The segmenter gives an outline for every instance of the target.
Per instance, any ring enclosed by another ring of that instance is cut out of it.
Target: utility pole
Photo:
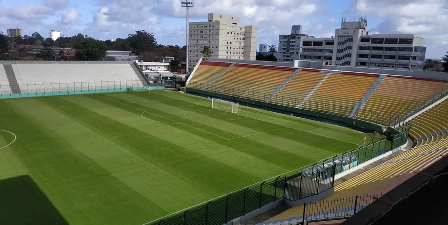
[[[181,3],[182,7],[185,8],[186,8],[186,69],[185,71],[188,76],[189,72],[189,8],[192,8],[194,5],[193,1],[183,0]]]

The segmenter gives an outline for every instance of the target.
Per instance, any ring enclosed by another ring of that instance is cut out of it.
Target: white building
[[[300,59],[305,60],[314,60],[323,61],[325,65],[330,65],[332,61],[333,54],[334,48],[334,38],[322,38],[306,37],[302,37],[301,40],[301,46]]]
[[[361,36],[356,57],[356,66],[390,69],[401,69],[422,70],[424,65],[426,49],[423,45],[423,39],[421,36],[410,34],[376,34],[372,35],[367,35]]]
[[[137,59],[138,57],[134,55],[130,54],[133,52],[129,51],[123,51],[107,50],[106,53],[105,58],[104,56],[103,61],[132,61]]]
[[[211,57],[215,58],[236,59],[255,60],[256,55],[257,26],[244,26],[239,23],[239,17],[230,16],[212,13],[208,13],[208,22],[190,22],[189,26],[189,63],[190,71],[196,64],[203,55],[201,52],[205,46],[209,46],[212,52]]]
[[[268,45],[266,44],[259,44],[259,52],[268,52],[269,50],[268,49]]]
[[[310,60],[323,61],[324,63],[339,66],[355,66],[390,69],[411,69],[422,70],[424,65],[426,49],[423,45],[423,37],[412,34],[372,34],[366,29],[367,25],[367,19],[362,17],[356,22],[347,22],[344,18],[341,24],[341,28],[335,30],[335,37],[327,38],[317,38],[300,33],[300,25],[294,25],[290,35],[279,35],[279,61]]]
[[[50,38],[54,41],[61,37],[61,35],[59,31],[55,30],[51,30],[50,33]]]
[[[150,62],[136,61],[137,64],[146,76],[150,79],[156,79],[165,80],[174,76],[174,74],[169,71],[169,69],[170,63],[154,62]]]

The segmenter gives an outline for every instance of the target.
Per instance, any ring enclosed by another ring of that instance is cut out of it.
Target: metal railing
[[[12,87],[8,85],[0,85],[0,98],[9,98],[32,97],[44,96],[63,95],[77,94],[90,93],[96,93],[120,91],[133,90],[147,89],[149,87],[143,84],[140,80],[123,80],[119,81],[100,81],[78,82],[39,82],[32,83],[22,84],[17,87]],[[13,93],[12,88],[20,89],[20,93]],[[149,86],[161,86],[163,84],[154,83]]]

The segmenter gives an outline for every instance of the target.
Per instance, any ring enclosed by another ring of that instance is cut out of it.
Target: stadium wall
[[[131,64],[134,62],[132,61],[1,61],[1,64]]]

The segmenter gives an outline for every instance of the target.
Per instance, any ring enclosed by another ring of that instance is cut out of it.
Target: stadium
[[[391,221],[416,198],[447,199],[440,187],[446,179],[447,156],[448,110],[448,78],[438,73],[430,73],[329,66],[318,62],[300,61],[285,63],[208,58],[201,58],[180,91],[165,90],[164,84],[151,83],[134,62],[65,62],[3,61],[0,67],[0,197],[0,224],[286,224],[317,224],[330,221],[334,224],[371,224],[386,220]],[[427,216],[421,223],[436,224],[438,216]],[[446,208],[439,206],[435,214]]]

